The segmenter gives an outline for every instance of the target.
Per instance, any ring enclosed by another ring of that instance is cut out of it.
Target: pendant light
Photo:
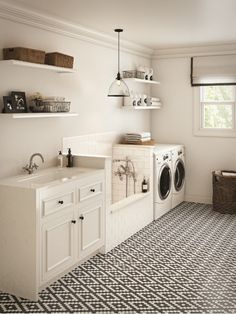
[[[123,32],[123,29],[115,29],[114,31],[118,33],[118,72],[115,80],[111,85],[109,89],[108,96],[111,97],[126,97],[130,96],[128,87],[124,81],[122,79],[120,73],[120,33]]]

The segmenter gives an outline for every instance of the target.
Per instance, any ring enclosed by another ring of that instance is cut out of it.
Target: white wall
[[[121,109],[121,99],[107,98],[107,91],[116,74],[117,68],[117,51],[112,49],[68,37],[22,24],[0,19],[0,50],[5,47],[14,47],[21,46],[45,50],[48,52],[59,51],[75,57],[75,67],[78,67],[78,74],[58,74],[37,69],[0,65],[1,80],[0,89],[1,96],[6,95],[12,90],[25,91],[28,95],[37,91],[49,96],[63,96],[72,101],[72,111],[78,112],[80,116],[66,119],[61,118],[51,119],[20,119],[14,120],[1,115],[0,120],[0,143],[1,147],[0,160],[0,177],[18,174],[26,163],[33,152],[40,152],[45,156],[46,162],[44,166],[51,165],[54,161],[58,151],[61,147],[61,140],[63,136],[73,136],[98,132],[105,132],[109,131],[122,132],[138,130],[145,131],[150,131],[149,112],[130,111]],[[126,53],[121,53],[122,69],[132,69],[136,64],[151,65],[149,60]]]
[[[193,89],[190,84],[190,58],[175,58],[154,60],[153,63],[154,70],[160,80],[161,84],[153,89],[153,94],[160,97],[163,104],[163,108],[152,113],[152,117],[151,124],[153,137],[160,143],[183,143],[186,148],[186,165],[187,169],[186,186],[186,200],[205,202],[211,202],[212,189],[211,176],[211,172],[216,169],[232,169],[236,170],[236,138],[197,137],[193,135]]]

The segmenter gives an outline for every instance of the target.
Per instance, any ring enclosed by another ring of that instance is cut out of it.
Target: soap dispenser
[[[144,178],[142,182],[142,193],[144,193],[148,192],[148,182],[145,177],[144,175]]]
[[[63,156],[61,151],[60,150],[57,158],[57,166],[60,168],[64,167],[63,166]]]
[[[71,148],[68,148],[67,161],[67,167],[73,167],[73,155],[71,153]]]

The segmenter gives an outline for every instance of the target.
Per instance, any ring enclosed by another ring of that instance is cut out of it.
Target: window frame
[[[193,103],[194,107],[193,114],[193,132],[195,136],[217,137],[236,137],[236,88],[234,85],[234,94],[235,92],[234,102],[230,101],[219,102],[209,101],[203,101],[202,92],[201,87],[193,87]],[[220,128],[205,128],[203,127],[204,121],[204,105],[205,103],[210,104],[221,104],[219,103],[232,105],[233,115],[233,128],[228,129],[227,127],[226,129]]]

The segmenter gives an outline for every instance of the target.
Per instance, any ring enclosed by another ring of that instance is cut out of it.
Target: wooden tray
[[[155,140],[151,139],[150,141],[140,142],[142,141],[134,143],[127,142],[123,140],[121,143],[121,144],[134,145],[139,145],[154,146],[156,144]]]

